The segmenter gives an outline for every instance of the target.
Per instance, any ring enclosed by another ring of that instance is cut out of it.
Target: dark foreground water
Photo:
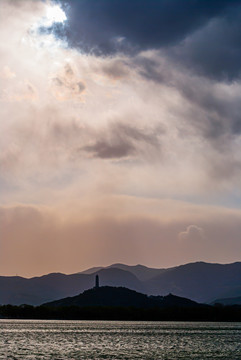
[[[26,360],[49,359],[59,360],[66,359],[95,359],[147,359],[151,360],[158,359],[174,360],[181,359],[197,359],[201,360],[210,359],[241,360],[241,323],[218,323],[164,322],[135,322],[59,321],[40,321],[0,320],[0,359],[22,359]]]

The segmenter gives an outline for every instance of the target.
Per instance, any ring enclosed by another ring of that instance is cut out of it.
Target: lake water
[[[203,360],[210,359],[241,360],[241,323],[202,323],[180,322],[132,322],[84,321],[56,321],[16,320],[0,320],[0,359],[31,360],[47,359],[60,360],[66,359],[70,360],[77,359],[92,360],[105,359],[147,359],[151,360],[158,359],[172,360],[185,359],[196,359]]]

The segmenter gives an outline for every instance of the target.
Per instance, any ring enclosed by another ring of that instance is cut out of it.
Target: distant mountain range
[[[218,299],[214,300],[211,304],[212,305],[217,304],[221,304],[226,306],[233,305],[241,305],[241,296],[239,297],[226,298]]]
[[[158,308],[173,307],[177,306],[182,307],[198,307],[202,305],[191,300],[170,294],[164,297],[160,296],[149,296],[124,287],[114,287],[104,286],[102,287],[89,289],[78,295],[73,297],[69,297],[52,302],[44,304],[45,306],[52,307],[81,306],[80,307],[104,306],[113,307],[124,307],[147,308]]]
[[[163,269],[155,269],[140,265],[132,266],[121,264],[116,264],[106,267],[91,268],[77,274],[67,275],[59,273],[54,273],[29,279],[16,276],[12,277],[0,276],[0,304],[28,304],[37,305],[71,296],[75,296],[88,289],[93,288],[95,281],[95,274],[99,275],[101,286],[125,287],[149,295],[159,295],[164,296],[170,293],[202,303],[210,303],[218,299],[236,298],[241,296],[241,262],[224,265],[200,262],[196,262],[171,268]]]

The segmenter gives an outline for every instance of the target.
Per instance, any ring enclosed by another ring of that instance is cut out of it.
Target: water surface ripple
[[[142,322],[78,321],[51,321],[21,320],[0,320],[0,359],[9,360],[50,360],[75,360],[124,359],[129,360],[140,359],[151,360],[158,359],[163,360],[194,359],[203,360],[210,359],[241,360],[241,323],[213,323],[171,322]]]

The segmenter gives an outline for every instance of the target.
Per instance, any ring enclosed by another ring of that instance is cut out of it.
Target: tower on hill
[[[99,288],[99,277],[100,276],[96,275],[95,280],[95,288]]]

